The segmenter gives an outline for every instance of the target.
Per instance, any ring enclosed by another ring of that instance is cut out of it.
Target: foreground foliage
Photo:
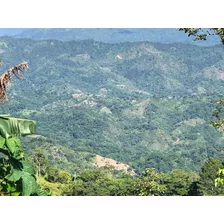
[[[24,136],[34,134],[36,127],[36,122],[31,120],[15,118],[8,115],[0,115],[0,151],[1,155],[0,160],[0,195],[28,196],[33,195],[46,195],[46,191],[45,193],[36,182],[36,179],[32,165],[28,161],[25,156],[18,136]],[[0,76],[0,104],[8,100],[6,96],[6,88],[10,85],[12,81],[12,77],[15,76],[21,80],[23,71],[28,69],[28,62],[23,62],[9,69]]]
[[[0,159],[0,191],[1,195],[21,195],[25,196],[34,195],[45,195],[44,191],[41,190],[40,186],[36,184],[36,179],[32,165],[28,161],[25,156],[20,141],[17,137],[23,135],[23,136],[33,134],[35,130],[36,124],[33,120],[20,119],[14,118],[7,115],[2,115],[0,118],[0,151],[3,155]]]
[[[219,37],[223,45],[224,43],[224,28],[209,28],[205,29],[201,28],[181,28],[178,30],[183,31],[186,33],[188,33],[188,36],[194,36],[195,38],[195,40],[206,40],[208,36],[213,36],[215,35]]]

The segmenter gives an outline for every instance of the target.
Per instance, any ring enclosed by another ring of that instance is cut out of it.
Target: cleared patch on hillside
[[[195,127],[195,126],[204,124],[205,122],[205,120],[204,119],[197,118],[193,119],[185,120],[184,123],[185,124]]]
[[[134,108],[130,110],[130,109],[125,111],[125,114],[129,116],[142,117],[144,116],[145,111],[147,107],[151,101],[151,99],[147,99],[143,101],[134,105],[133,107]]]
[[[96,155],[96,161],[95,165],[98,167],[104,167],[106,166],[111,167],[115,170],[117,170],[127,172],[133,175],[135,174],[134,170],[130,168],[131,167],[126,164],[122,163],[118,163],[117,161],[110,158],[106,158],[98,155]]]
[[[105,106],[103,106],[100,110],[101,113],[112,114],[111,110]]]
[[[203,69],[201,73],[205,76],[210,77],[208,78],[216,77],[218,79],[224,80],[224,71],[221,69],[214,66],[210,66],[212,67],[207,67]]]

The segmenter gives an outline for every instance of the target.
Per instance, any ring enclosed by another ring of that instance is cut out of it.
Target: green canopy
[[[9,115],[0,115],[0,136],[1,136],[6,139],[13,137],[20,136],[30,135],[35,133],[36,127],[36,121],[25,119],[16,118],[12,117]]]

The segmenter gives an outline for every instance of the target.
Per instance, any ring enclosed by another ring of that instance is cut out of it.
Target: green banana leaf
[[[36,122],[32,120],[16,118],[12,117],[8,115],[0,115],[0,136],[1,136],[6,139],[13,137],[20,136],[30,135],[35,133],[36,127]]]
[[[1,153],[8,154],[9,152],[11,156],[18,159],[23,157],[23,153],[21,149],[21,143],[17,136],[22,136],[34,134],[36,129],[36,122],[32,120],[23,119],[11,117],[10,115],[0,115],[0,147]]]
[[[38,194],[39,188],[38,189],[38,184],[36,183],[36,179],[34,175],[34,171],[32,165],[27,161],[25,160],[21,162],[23,168],[20,170],[16,168],[13,168],[10,173],[5,177],[8,181],[17,182],[17,184],[19,180],[21,180],[22,188],[22,195],[24,196],[28,196],[32,194]]]
[[[32,165],[25,159],[20,140],[16,137],[34,134],[36,129],[36,122],[32,120],[23,119],[11,117],[10,115],[0,115],[0,152],[8,156],[11,167],[10,173],[7,174],[4,178],[8,187],[7,191],[11,192],[14,186],[15,189],[15,185],[18,188],[14,195],[21,195],[25,196],[34,195],[47,195],[47,193],[41,189],[39,185],[37,184]]]

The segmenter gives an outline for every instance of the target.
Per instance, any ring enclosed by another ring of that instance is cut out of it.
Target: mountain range
[[[35,40],[28,38],[0,37],[0,44],[1,59],[3,63],[1,72],[24,60],[29,63],[30,70],[24,74],[23,80],[14,82],[8,93],[9,102],[0,107],[3,115],[8,113],[13,116],[37,120],[37,134],[55,143],[55,147],[43,147],[48,153],[49,159],[52,163],[56,163],[52,154],[58,147],[60,152],[67,151],[70,156],[63,162],[57,162],[58,166],[66,169],[66,163],[69,168],[77,171],[77,167],[71,168],[71,164],[76,162],[79,157],[81,162],[87,158],[92,158],[97,155],[113,159],[120,163],[124,163],[128,165],[138,173],[149,167],[153,167],[162,172],[167,172],[174,169],[181,169],[198,171],[205,160],[209,157],[223,158],[223,152],[216,149],[223,145],[223,140],[220,134],[210,125],[216,100],[224,96],[223,85],[224,61],[222,45],[204,47],[187,44],[176,43],[168,44],[144,41],[138,42],[112,43],[99,42],[94,40],[75,40],[65,41],[53,39]],[[38,146],[32,141],[24,140],[27,144],[26,148],[33,148]],[[46,141],[41,138],[35,141]]]
[[[208,37],[206,41],[194,41],[194,37],[189,37],[183,32],[181,32],[174,28],[111,28],[53,28],[49,29],[45,28],[10,28],[12,29],[0,28],[0,37],[5,35],[20,38],[28,38],[36,40],[55,39],[63,41],[77,40],[91,40],[109,43],[137,42],[146,41],[157,43],[185,43],[197,45],[202,46],[209,46],[213,45],[220,44],[218,37]]]

